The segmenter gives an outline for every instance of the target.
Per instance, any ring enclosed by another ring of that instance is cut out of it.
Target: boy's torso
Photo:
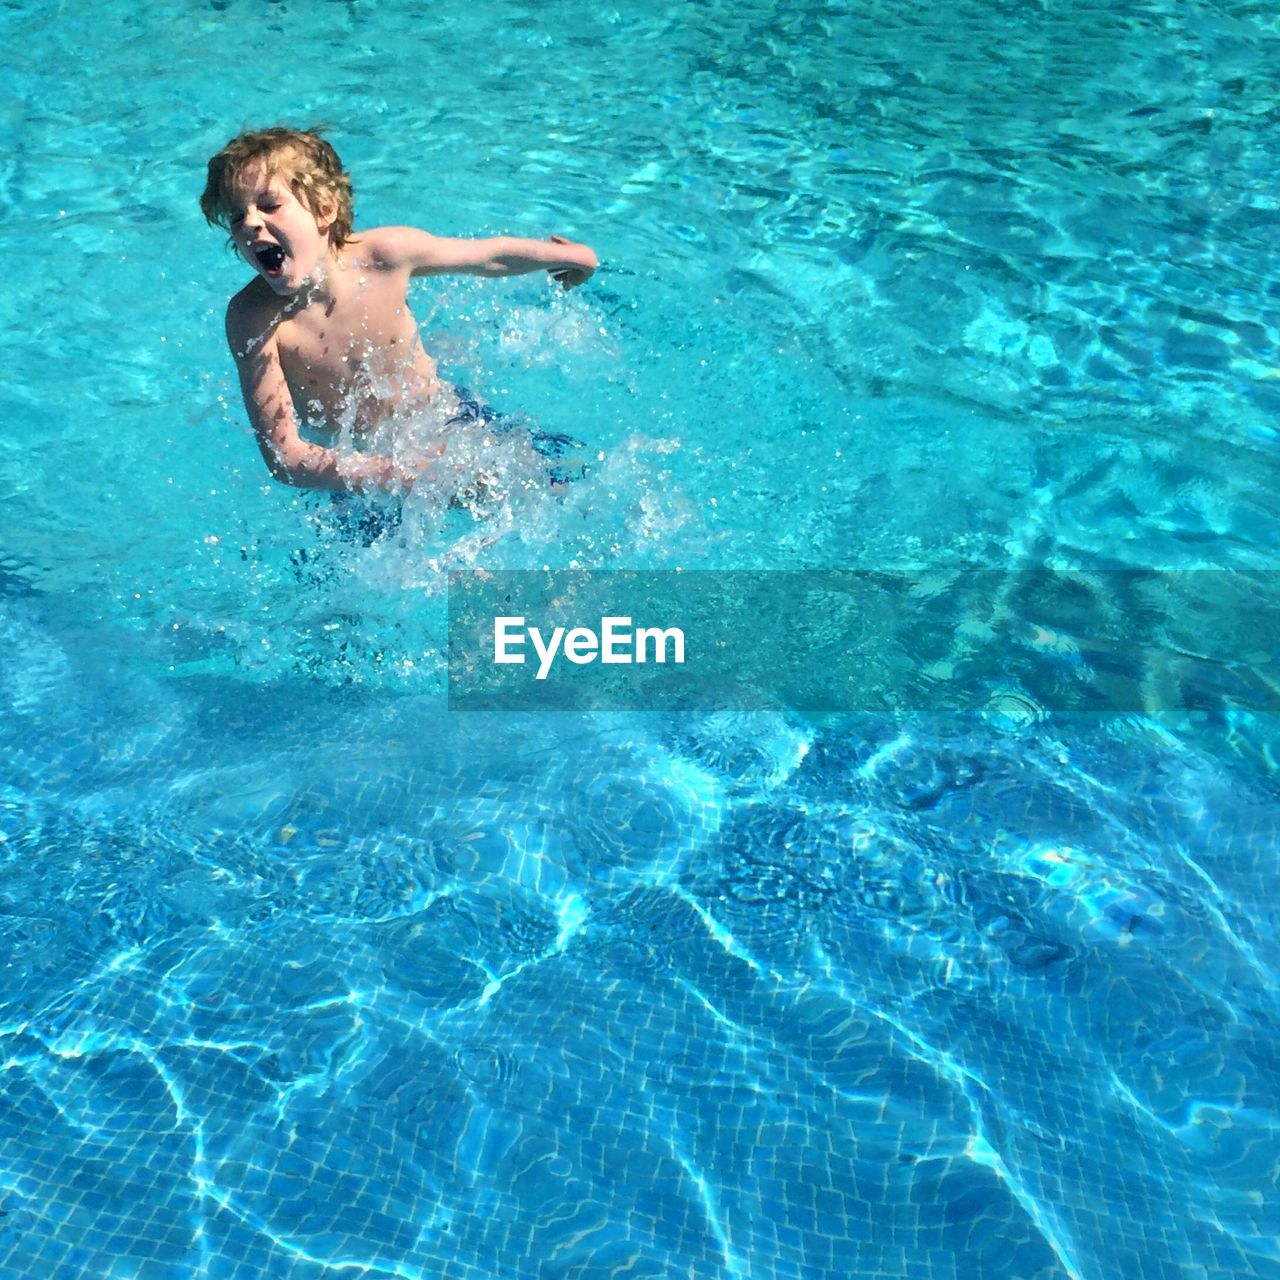
[[[268,329],[272,326],[282,369],[300,422],[314,435],[335,437],[343,424],[360,433],[379,425],[407,402],[425,402],[440,390],[435,363],[421,345],[417,324],[407,304],[408,270],[380,267],[351,253],[345,264],[333,273],[332,297],[292,309],[275,298],[263,297]]]

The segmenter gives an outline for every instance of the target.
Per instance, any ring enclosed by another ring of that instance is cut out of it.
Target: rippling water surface
[[[0,1275],[7,1277],[661,1277],[1090,1280],[1280,1276],[1280,1006],[1277,1002],[1275,510],[1278,481],[1276,16],[1261,3],[630,5],[214,3],[148,8],[9,4],[0,16],[7,147],[0,164],[8,275],[4,297],[0,719]],[[1036,611],[953,618],[964,645],[999,645],[1009,627],[1146,693],[1121,713],[1067,714],[1019,689],[974,688],[971,711],[880,717],[733,711],[686,717],[450,715],[443,698],[444,574],[449,568],[1055,569],[1118,609],[1116,571],[1200,570],[1206,616],[1239,619],[1244,569],[1258,610],[1244,669],[1214,667],[1214,636],[1165,654],[1047,634]],[[243,124],[324,120],[355,177],[360,221],[418,223],[443,234],[562,233],[591,241],[605,265],[590,287],[563,298],[536,280],[421,282],[412,301],[448,376],[590,447],[593,471],[561,501],[526,495],[475,519],[411,504],[401,529],[366,546],[337,539],[321,504],[269,484],[244,420],[221,335],[223,303],[243,275],[195,210],[206,158]]]

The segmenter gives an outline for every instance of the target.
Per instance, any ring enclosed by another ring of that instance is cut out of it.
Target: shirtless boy
[[[410,469],[386,457],[336,449],[340,423],[354,419],[353,433],[367,432],[401,411],[433,402],[450,412],[457,397],[423,347],[406,297],[410,277],[456,272],[497,277],[546,270],[567,289],[585,282],[599,264],[591,248],[554,235],[547,241],[508,237],[465,239],[439,237],[411,227],[382,227],[354,234],[351,184],[333,147],[315,132],[276,128],[239,134],[211,160],[200,206],[208,222],[228,230],[236,249],[257,274],[227,306],[226,330],[250,420],[267,466],[276,480],[307,488],[355,491],[403,491],[419,479],[449,483],[441,457]]]

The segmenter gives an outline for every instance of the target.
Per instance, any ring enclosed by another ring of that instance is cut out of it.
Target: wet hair
[[[295,196],[318,218],[330,206],[336,213],[327,233],[334,248],[340,248],[351,238],[354,214],[351,181],[334,147],[321,136],[319,126],[305,131],[281,126],[244,132],[232,139],[208,162],[207,183],[200,199],[200,209],[209,223],[230,231],[232,212],[243,175],[251,166],[262,163],[268,175],[279,175],[287,180]]]

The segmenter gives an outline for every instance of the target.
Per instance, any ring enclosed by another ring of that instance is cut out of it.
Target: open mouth
[[[270,276],[277,276],[281,274],[285,257],[283,249],[277,245],[267,245],[255,250],[255,255],[264,272]]]

